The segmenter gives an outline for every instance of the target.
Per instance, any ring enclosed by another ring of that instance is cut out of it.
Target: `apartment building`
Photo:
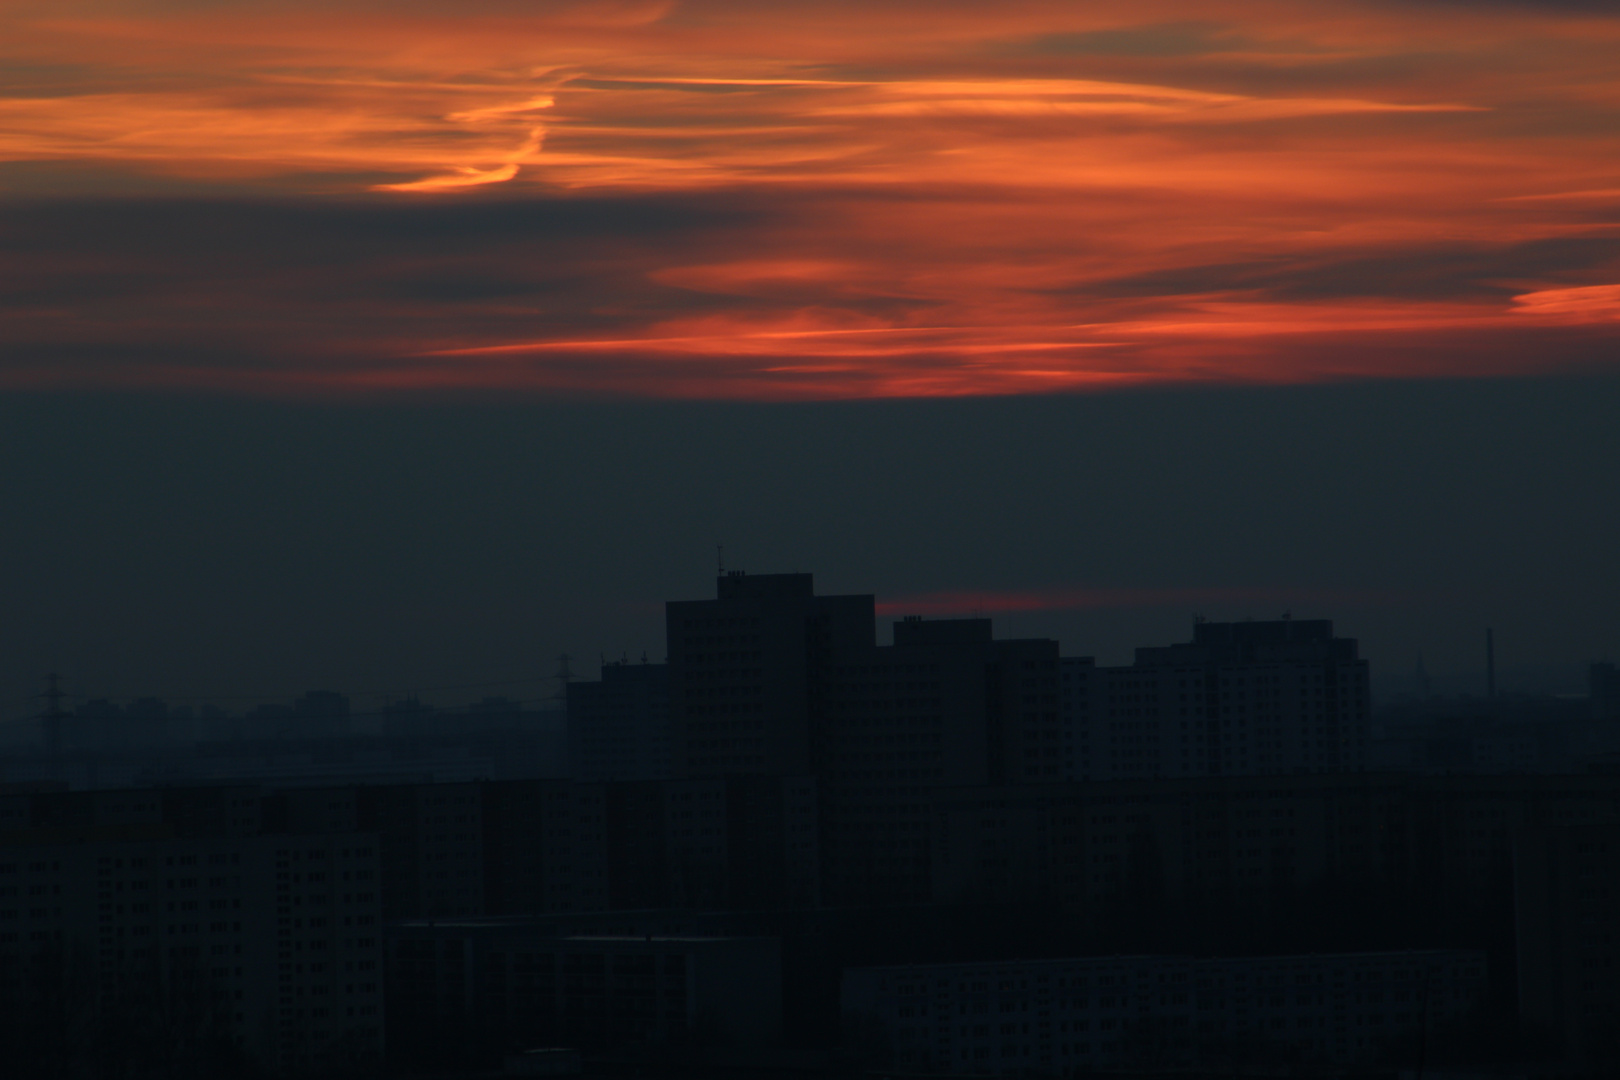
[[[1372,1060],[1393,1040],[1462,1014],[1481,1000],[1486,988],[1485,957],[1476,951],[1422,951],[1244,958],[1208,958],[1143,956],[878,967],[846,970],[841,999],[851,1032],[883,1043],[894,1068],[959,1074],[1073,1077],[1099,1071],[1183,1068],[1231,1061],[1300,1060],[1336,1065]]]

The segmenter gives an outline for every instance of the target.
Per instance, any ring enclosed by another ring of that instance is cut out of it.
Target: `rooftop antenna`
[[[717,556],[717,576],[723,577],[725,576],[723,544],[716,544]]]

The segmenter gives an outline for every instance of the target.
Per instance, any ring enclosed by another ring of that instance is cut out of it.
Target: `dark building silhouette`
[[[1620,1060],[1609,1026],[1620,999],[1612,899],[1620,894],[1620,771],[1606,760],[1613,667],[1594,665],[1591,701],[1531,704],[1498,697],[1466,715],[1435,699],[1381,715],[1377,759],[1400,769],[1369,772],[1368,662],[1325,621],[1197,622],[1190,642],[1138,649],[1133,665],[1103,669],[1045,639],[996,639],[989,619],[901,619],[880,645],[873,596],[816,596],[811,575],[722,575],[714,599],[668,604],[669,664],[605,664],[600,680],[567,686],[567,720],[500,698],[452,711],[408,700],[368,713],[327,692],[245,717],[202,716],[155,701],[86,704],[63,719],[54,755],[32,751],[0,761],[0,1030],[18,1061],[94,1077],[147,1027],[148,1074],[355,1073],[389,1041],[395,1072],[449,1075],[574,1058],[513,1056],[539,1043],[655,1048],[640,1063],[695,1062],[723,1027],[734,1041],[767,1038],[785,1022],[794,1040],[830,1046],[837,1039],[840,979],[865,1018],[844,1033],[850,1067],[1032,1075],[1081,1070],[1408,1067],[1537,1051],[1593,1073]],[[135,989],[150,984],[166,996],[164,1028]],[[123,741],[111,752],[80,745],[95,729]],[[562,776],[564,730],[574,775]]]
[[[1452,1021],[1483,1002],[1487,988],[1485,956],[1477,951],[1417,951],[1253,957],[1130,956],[911,965],[847,970],[842,983],[842,1005],[851,1022],[882,1033],[887,1066],[933,1074],[1074,1077],[1105,1071],[1159,1074],[1199,1067],[1263,1067],[1304,1063],[1319,1069],[1377,1062],[1395,1040],[1422,1039],[1426,1027]]]
[[[435,708],[410,697],[370,712],[354,712],[341,694],[311,693],[290,704],[260,706],[243,716],[230,716],[208,705],[194,711],[147,698],[122,707],[103,700],[88,701],[63,719],[57,752],[24,745],[0,756],[0,783],[61,781],[75,788],[118,788],[140,785],[259,782],[288,786],[370,780],[375,782],[520,777],[564,777],[568,772],[562,712],[525,709],[515,702],[491,698],[460,709]]]
[[[1058,645],[1050,640],[995,640],[986,619],[927,621],[910,617],[894,624],[894,645],[853,650],[838,656],[829,673],[821,762],[826,897],[833,903],[916,903],[928,898],[932,844],[936,841],[932,796],[942,790],[964,786],[1052,782],[1060,779],[1062,745],[1057,694]]]
[[[717,600],[669,603],[671,716],[682,770],[689,776],[752,774],[813,775],[819,784],[823,897],[830,903],[917,902],[927,898],[932,821],[926,795],[945,786],[1054,781],[1062,779],[1062,741],[1057,690],[1058,645],[1051,640],[997,641],[987,619],[896,622],[893,645],[878,646],[872,596],[816,596],[809,574],[750,576],[733,571],[717,580]]]
[[[1518,832],[1515,855],[1515,891],[1520,1017],[1533,1032],[1547,1037],[1553,1049],[1586,1072],[1610,1072],[1620,1064],[1620,933],[1620,818],[1611,813],[1608,821],[1541,825]]]
[[[1492,699],[1465,697],[1397,701],[1384,706],[1374,715],[1372,735],[1368,743],[1368,770],[1384,772],[1444,774],[1492,774],[1537,773],[1552,775],[1620,767],[1620,717],[1604,718],[1589,699],[1550,695],[1504,694]]]
[[[343,993],[311,990],[338,969],[310,967],[342,932],[360,942],[360,915],[385,921],[550,920],[557,933],[642,934],[781,937],[793,964],[792,996],[806,1017],[828,1016],[839,967],[1160,950],[1207,955],[1362,952],[1438,948],[1485,950],[1499,982],[1519,967],[1519,990],[1492,985],[1508,1031],[1522,995],[1527,1019],[1568,1016],[1584,1026],[1558,1043],[1592,1060],[1602,1051],[1600,1018],[1618,984],[1606,963],[1612,848],[1581,848],[1577,833],[1615,821],[1620,775],[1443,777],[1330,774],[1042,784],[915,785],[891,804],[856,804],[877,843],[921,834],[922,847],[824,845],[819,830],[861,817],[820,804],[821,786],[807,778],[749,776],[592,784],[543,780],[275,789],[235,786],[133,790],[0,792],[0,843],[17,863],[43,864],[0,895],[0,944],[17,994],[42,964],[60,963],[52,942],[78,936],[91,942],[94,963],[135,960],[135,927],[145,925],[165,947],[245,948],[226,985],[304,1011],[302,1030],[338,1036],[338,1026],[313,1026],[316,996],[358,1009],[375,1004]],[[116,866],[166,843],[177,857],[264,853],[266,879],[214,885],[210,873],[176,874],[163,911],[135,912],[131,878]],[[256,923],[211,903],[252,900],[265,918],[285,879],[291,909]],[[1515,836],[1572,836],[1555,863]],[[372,851],[368,865],[311,865],[345,852]],[[291,956],[248,945],[281,942],[285,928]],[[676,918],[678,911],[728,913],[707,921]],[[803,1021],[815,1038],[832,1038],[824,1021]],[[874,853],[898,858],[892,871],[867,862]],[[290,1051],[310,1061],[327,1052],[312,1045]],[[225,1024],[247,1043],[251,1021]],[[615,913],[665,912],[636,921]],[[375,961],[333,954],[342,965]]]
[[[65,1075],[115,1075],[144,1059],[162,1075],[223,1075],[238,1054],[272,1072],[291,1074],[378,1061],[383,1049],[382,963],[378,855],[374,838],[344,832],[305,837],[242,835],[175,837],[162,825],[160,800],[147,793],[119,793],[97,803],[97,824],[33,834],[29,843],[0,843],[0,1022],[15,1075],[53,1075],[50,1062],[65,1062]]]
[[[1589,697],[1594,715],[1601,719],[1620,719],[1620,668],[1612,663],[1592,663],[1589,669]]]
[[[806,775],[814,771],[816,752],[814,734],[824,717],[827,682],[834,656],[875,644],[875,609],[873,596],[815,596],[810,574],[752,575],[733,571],[717,580],[717,599],[705,601],[670,601],[666,606],[670,714],[677,774],[692,777],[732,775]]]
[[[574,1046],[596,1051],[661,1050],[703,1039],[746,1045],[767,1044],[780,1036],[783,1021],[780,946],[774,938],[703,936],[687,934],[560,934],[549,924],[519,920],[400,922],[389,929],[389,1052],[396,1062],[413,1070],[498,1065],[508,1054],[536,1046]]]
[[[813,906],[820,898],[819,810],[814,784],[804,778],[740,777],[592,784],[542,781],[483,784],[481,843],[485,852],[484,913],[525,914],[667,907],[762,908]],[[464,907],[458,914],[481,913]]]
[[[1261,622],[1195,623],[1193,641],[1182,645],[1138,648],[1134,665],[1124,668],[1099,668],[1088,658],[1063,660],[1067,776],[1089,780],[1360,771],[1365,763],[1371,708],[1368,663],[1358,657],[1356,640],[1333,637],[1331,621],[1284,620]]]
[[[582,781],[628,780],[663,780],[675,775],[669,717],[668,669],[665,665],[614,663],[604,664],[599,682],[572,681],[567,684],[566,701],[569,776]]]

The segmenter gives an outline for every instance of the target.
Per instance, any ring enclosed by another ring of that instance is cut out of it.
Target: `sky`
[[[1519,647],[1526,678],[1615,651],[1614,513],[1600,495],[1620,460],[1609,423],[1620,325],[1620,14],[1597,0],[1160,0],[1093,2],[365,0],[0,0],[0,411],[9,419],[0,471],[12,571],[0,697],[23,702],[46,664],[73,668],[85,695],[281,692],[532,677],[537,657],[657,649],[657,601],[706,594],[715,542],[729,542],[751,570],[823,568],[827,581],[927,613],[993,612],[1013,630],[1084,637],[1070,651],[1115,654],[1180,633],[1192,611],[1342,615],[1394,667],[1471,672],[1485,622]]]

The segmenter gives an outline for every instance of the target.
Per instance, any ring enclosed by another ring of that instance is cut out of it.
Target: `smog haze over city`
[[[1511,1067],[1516,1077],[1600,1075],[1620,1054],[1595,1017],[1620,1007],[1613,941],[1620,928],[1564,882],[1620,882],[1620,78],[1620,10],[1606,0],[776,0],[0,0],[0,1038],[35,1077],[651,1075],[1074,1077],[1093,1073],[1351,1076]],[[1083,986],[1198,985],[1117,1017]],[[1369,986],[1251,1015],[1245,986]],[[1036,1023],[923,1022],[932,985],[934,1017],[1031,1011]],[[219,866],[213,877],[156,877],[157,866]]]

